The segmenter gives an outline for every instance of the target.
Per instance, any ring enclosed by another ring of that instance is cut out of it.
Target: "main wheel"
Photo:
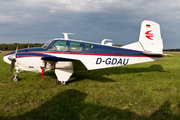
[[[12,78],[12,81],[19,81],[19,77],[14,75]]]
[[[63,85],[67,85],[67,81],[62,81],[61,84]]]
[[[57,78],[56,83],[58,85],[67,85],[68,84],[67,81],[59,81]]]
[[[57,78],[56,83],[57,85],[61,85],[61,80],[60,82]]]

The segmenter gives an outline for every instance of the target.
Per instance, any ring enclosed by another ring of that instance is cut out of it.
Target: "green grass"
[[[10,81],[13,75],[10,71],[10,66],[4,62],[2,58],[5,52],[2,53],[0,53],[0,92],[0,119],[26,119],[30,120],[39,119],[46,119],[50,120],[55,119],[80,119],[84,120],[99,119],[107,120],[112,119],[112,120],[123,119],[133,120],[140,119],[170,119],[168,120],[176,119],[180,119],[180,53],[170,53],[176,56],[173,57],[166,57],[162,60],[153,62],[105,69],[90,71],[75,71],[70,79],[70,83],[65,86],[57,86],[55,82],[56,78],[54,71],[48,71],[44,73],[44,79],[41,80],[41,73],[25,72],[21,72],[18,76],[20,77],[20,81],[16,82]]]

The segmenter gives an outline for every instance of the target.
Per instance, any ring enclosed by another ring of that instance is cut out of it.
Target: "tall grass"
[[[0,76],[0,119],[72,119],[119,119],[176,119],[180,119],[180,53],[171,53],[175,57],[166,57],[162,60],[153,62],[105,69],[96,70],[88,72],[89,71],[75,71],[69,81],[69,84],[65,86],[57,86],[55,82],[56,78],[54,71],[49,71],[44,73],[44,79],[41,80],[41,73],[23,72],[19,75],[20,81],[16,82],[10,81],[13,75],[10,71],[10,66],[4,62],[2,58],[5,53],[0,53]]]

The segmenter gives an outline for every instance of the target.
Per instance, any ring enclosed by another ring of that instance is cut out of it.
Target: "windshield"
[[[46,42],[46,43],[42,46],[45,50],[53,40],[50,40]]]

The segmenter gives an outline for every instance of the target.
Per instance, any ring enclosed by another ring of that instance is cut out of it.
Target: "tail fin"
[[[163,46],[162,38],[161,37],[160,28],[159,24],[152,21],[148,21],[147,20],[143,21],[141,25],[141,29],[140,34],[139,41],[142,45],[143,49],[148,52],[160,54],[162,54]]]
[[[144,51],[148,53],[163,54],[163,42],[161,37],[160,28],[159,24],[152,21],[144,20],[141,25],[140,35],[139,40],[139,42],[134,43],[121,47],[123,48],[137,50]]]

